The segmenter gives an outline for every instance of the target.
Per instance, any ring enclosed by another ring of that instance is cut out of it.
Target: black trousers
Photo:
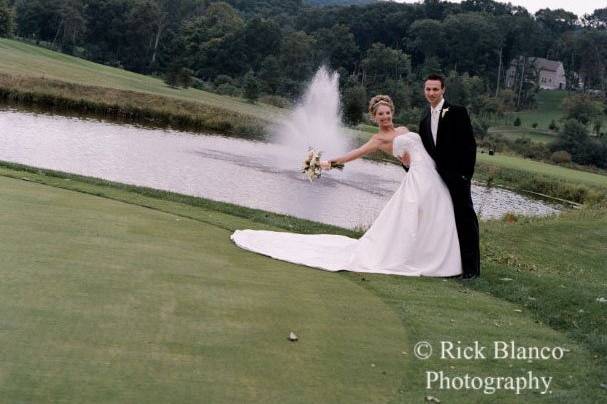
[[[452,178],[446,181],[447,186],[451,195],[454,208],[454,212],[461,253],[463,276],[476,276],[480,275],[479,223],[473,207],[471,195],[471,181],[461,178]]]

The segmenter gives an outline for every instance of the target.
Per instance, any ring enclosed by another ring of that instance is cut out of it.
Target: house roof
[[[534,62],[535,67],[539,70],[542,70],[557,71],[558,67],[562,65],[562,62],[558,61],[555,61],[542,58],[537,58]]]
[[[541,70],[557,72],[559,66],[562,66],[562,62],[558,61],[549,60],[544,58],[535,57],[535,58],[532,57],[528,59],[531,59],[536,69]],[[513,59],[510,65],[516,65],[518,59]]]

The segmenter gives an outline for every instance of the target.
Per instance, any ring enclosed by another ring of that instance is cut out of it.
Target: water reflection
[[[0,160],[2,160],[176,192],[290,215],[349,228],[369,226],[406,174],[399,166],[367,161],[358,161],[348,164],[347,170],[329,172],[313,185],[298,172],[300,161],[294,161],[290,169],[276,163],[276,156],[283,154],[282,146],[219,136],[199,135],[168,130],[142,128],[131,125],[115,124],[96,120],[39,114],[3,108],[0,112]],[[483,218],[499,217],[507,212],[534,215],[543,215],[557,212],[556,207],[501,189],[487,190],[483,187],[473,186],[473,199]]]

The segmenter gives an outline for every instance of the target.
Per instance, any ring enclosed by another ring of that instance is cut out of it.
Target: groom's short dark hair
[[[441,89],[445,87],[445,81],[444,77],[438,74],[432,73],[433,74],[429,74],[426,78],[425,81],[431,80],[434,81],[440,81],[441,85]]]

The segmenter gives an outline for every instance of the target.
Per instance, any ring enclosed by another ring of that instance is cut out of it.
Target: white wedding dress
[[[237,230],[230,237],[239,247],[277,259],[330,271],[347,271],[415,276],[446,277],[462,274],[459,244],[450,193],[435,169],[434,162],[426,151],[418,134],[409,132],[393,138],[393,156],[402,156],[407,150],[411,158],[411,164],[400,185],[367,232],[359,240],[343,236],[326,234],[308,235],[283,232],[246,230]]]

